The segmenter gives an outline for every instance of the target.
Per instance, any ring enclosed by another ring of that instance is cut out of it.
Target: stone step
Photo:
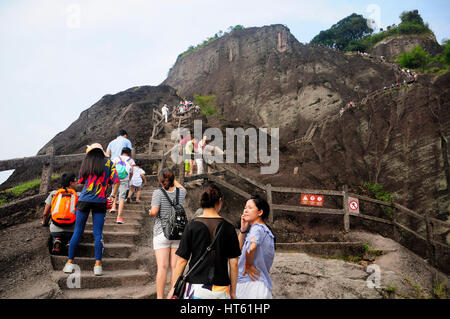
[[[103,258],[109,258],[107,257],[116,258],[127,258],[131,255],[135,248],[134,244],[116,243],[109,243],[105,242],[103,254]],[[95,250],[93,241],[88,243],[84,242],[80,242],[77,248],[76,257],[95,257]]]
[[[129,219],[125,221],[125,224],[117,224],[114,219],[110,218],[112,219],[106,219],[105,222],[103,229],[104,232],[113,232],[117,231],[132,232],[136,232],[140,231],[141,225],[136,219]],[[85,231],[90,231],[92,232],[93,227],[92,223],[87,223],[85,229]]]
[[[133,205],[133,208],[137,206],[135,205],[143,205],[143,206],[148,203],[151,202],[152,198],[152,195],[141,195],[140,198],[140,202],[136,202],[134,198],[129,202],[131,203],[126,203],[126,205]]]
[[[103,237],[105,244],[108,243],[117,243],[130,244],[134,244],[139,234],[136,232],[132,232],[118,231],[120,232],[112,231],[113,232],[107,231],[103,231]],[[94,236],[92,231],[85,231],[83,234],[81,242],[84,243],[89,243],[94,242]],[[120,226],[122,225],[117,225]]]
[[[143,217],[145,213],[145,211],[143,208],[139,210],[124,209],[122,212],[122,215],[125,216],[139,218]],[[112,217],[117,218],[118,211],[114,212],[109,212],[106,214],[106,218]],[[92,219],[88,219],[88,221],[92,221]]]
[[[129,216],[124,214],[122,217],[124,220],[126,225],[129,221],[131,224],[135,224],[137,223],[141,224],[143,222],[143,218],[147,216]],[[105,220],[105,224],[107,222],[111,224],[112,224],[116,223],[117,215],[116,213],[115,215],[111,216],[107,216]]]
[[[81,289],[68,289],[63,291],[63,295],[59,298],[74,299],[156,299],[156,284],[151,282],[144,286],[136,286],[116,288],[102,288],[89,290]]]
[[[135,259],[123,258],[103,258],[102,261],[103,269],[108,271],[123,270],[137,270],[139,267],[139,261]],[[95,257],[76,257],[74,260],[74,264],[78,265],[82,271],[92,271],[95,263]],[[58,256],[52,255],[51,258],[52,265],[54,270],[58,270],[62,271],[67,260],[67,256]]]
[[[129,203],[126,203],[124,209],[137,210],[144,207],[151,202],[151,196],[141,196],[141,202],[138,203],[134,201],[134,200]]]
[[[71,288],[74,289],[96,289],[101,288],[124,287],[143,285],[150,282],[151,278],[149,273],[138,270],[129,270],[111,271],[103,270],[104,274],[101,276],[95,276],[93,270],[85,271],[81,271],[79,275],[79,288]],[[66,274],[61,271],[55,271],[52,275],[53,280],[56,281],[60,288],[63,290],[71,289],[68,285],[68,277],[69,279],[69,283],[76,284],[77,282],[77,278],[76,274]]]

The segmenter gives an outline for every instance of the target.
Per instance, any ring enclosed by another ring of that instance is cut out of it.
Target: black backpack
[[[184,230],[187,223],[187,216],[185,211],[183,207],[179,202],[179,188],[176,188],[176,195],[175,204],[172,202],[167,193],[162,187],[161,189],[162,193],[163,193],[173,208],[167,220],[167,225],[165,226],[163,225],[163,231],[166,238],[170,240],[177,240],[181,239],[181,236]]]

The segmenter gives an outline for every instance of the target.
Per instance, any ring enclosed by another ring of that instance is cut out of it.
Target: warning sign
[[[301,194],[301,199],[300,203],[301,205],[318,206],[323,206],[324,198],[324,196],[322,195],[310,194]]]
[[[356,198],[348,197],[348,205],[350,214],[359,214],[359,202],[358,198]]]

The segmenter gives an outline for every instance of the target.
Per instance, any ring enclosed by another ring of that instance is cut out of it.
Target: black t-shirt
[[[230,285],[230,281],[228,273],[228,259],[240,257],[241,252],[237,235],[234,226],[230,223],[222,218],[211,218],[197,217],[188,223],[184,231],[176,254],[181,257],[187,260],[191,259],[188,267],[193,267],[213,240],[218,225],[223,222],[222,229],[211,252],[206,257],[202,263],[191,273],[187,279],[188,282],[194,284],[205,284],[221,286],[226,286]]]

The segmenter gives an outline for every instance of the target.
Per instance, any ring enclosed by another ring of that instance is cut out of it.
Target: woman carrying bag
[[[170,168],[164,168],[159,173],[158,178],[161,188],[155,190],[152,195],[151,208],[149,211],[149,215],[156,218],[153,230],[153,245],[157,266],[156,282],[157,294],[157,299],[163,299],[167,278],[168,271],[170,266],[172,277],[172,282],[174,279],[174,273],[177,257],[175,253],[178,248],[180,240],[171,240],[165,237],[164,230],[167,226],[169,216],[172,210],[172,206],[170,201],[175,202],[177,201],[176,197],[178,192],[178,202],[181,206],[186,196],[186,189],[179,183],[175,179],[175,173]]]
[[[235,299],[238,271],[238,259],[241,253],[237,236],[233,225],[218,215],[223,202],[223,196],[221,190],[214,184],[208,184],[204,189],[201,195],[200,203],[203,210],[203,215],[192,220],[187,224],[182,236],[177,252],[178,258],[172,282],[172,287],[168,297],[172,298],[176,281],[182,275],[190,258],[189,267],[190,271],[186,280],[186,284],[183,294],[176,297],[187,299]],[[211,244],[211,251],[206,250]],[[231,270],[228,272],[228,265]]]
[[[70,241],[69,247],[68,260],[63,270],[66,273],[72,273],[74,270],[73,262],[81,237],[84,232],[86,222],[88,218],[90,211],[92,211],[93,230],[95,241],[95,256],[94,275],[99,276],[103,275],[102,262],[103,248],[104,248],[102,235],[107,205],[106,188],[110,185],[114,185],[113,190],[113,199],[116,196],[120,181],[113,162],[107,158],[100,143],[95,143],[87,147],[86,156],[81,166],[79,179],[79,183],[84,185],[78,200],[74,233]]]

